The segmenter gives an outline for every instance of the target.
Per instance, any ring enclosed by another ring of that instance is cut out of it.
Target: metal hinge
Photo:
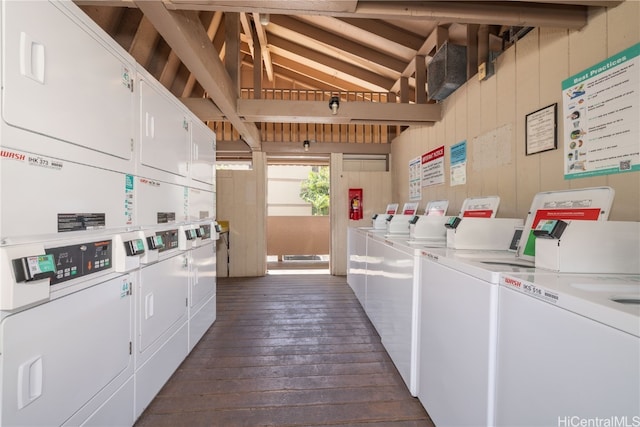
[[[131,80],[130,85],[130,89],[133,94],[134,91],[134,82],[135,81]]]
[[[132,352],[132,343],[130,340],[129,345],[129,353],[131,356]]]
[[[185,306],[188,307],[188,298],[185,298]]]

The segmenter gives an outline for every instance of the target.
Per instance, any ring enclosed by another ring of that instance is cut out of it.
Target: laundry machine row
[[[0,425],[132,425],[166,381],[215,320],[216,283],[214,250],[217,233],[215,221],[193,223],[113,234],[104,231],[68,238],[0,247],[0,266],[2,285],[0,320]]]
[[[0,71],[3,84],[0,127],[0,193],[3,209],[0,219],[0,239],[6,239],[90,230],[150,226],[168,222],[178,223],[215,217],[215,134],[105,33],[72,2],[53,1],[33,3],[3,1],[1,5],[2,23],[0,34],[3,52]]]
[[[640,375],[637,369],[638,331],[620,333],[602,313],[605,309],[613,319],[625,317],[627,327],[640,324],[638,305],[640,294],[636,276],[627,274],[604,278],[600,275],[583,275],[581,286],[608,295],[604,304],[587,303],[596,308],[585,310],[576,293],[562,299],[565,311],[574,301],[572,317],[587,317],[604,324],[601,342],[611,342],[612,346],[600,351],[602,360],[618,361],[593,368],[599,382],[609,374],[626,397],[617,400],[614,386],[606,387],[611,397],[600,396],[590,409],[580,402],[581,389],[597,386],[577,351],[561,349],[572,357],[558,356],[558,362],[567,372],[559,372],[553,365],[555,351],[545,344],[537,347],[544,355],[538,356],[526,342],[531,332],[544,327],[549,340],[554,333],[554,321],[537,321],[538,316],[521,316],[518,303],[503,290],[503,278],[534,275],[537,283],[544,283],[543,277],[567,277],[557,273],[589,264],[589,272],[606,272],[608,276],[615,276],[626,256],[624,272],[637,273],[638,223],[605,222],[614,197],[610,187],[541,193],[534,198],[529,216],[525,222],[499,218],[463,218],[458,229],[448,228],[447,235],[456,232],[454,249],[429,243],[402,239],[398,236],[386,236],[375,228],[350,231],[349,261],[355,273],[364,267],[364,283],[356,273],[349,277],[352,288],[365,296],[363,305],[412,394],[417,389],[417,396],[437,425],[551,425],[574,416],[586,418],[611,417],[636,422]],[[567,218],[566,233],[556,242],[540,237],[534,243],[545,251],[540,260],[541,268],[533,261],[532,238],[544,233],[546,218]],[[550,391],[554,387],[553,376],[565,379],[557,386],[566,396],[561,399]],[[599,346],[585,338],[575,344],[576,348],[585,349]],[[537,376],[530,367],[538,366],[552,373]],[[547,396],[556,396],[556,400],[542,409],[536,402],[547,402]],[[566,332],[564,346],[575,345]],[[526,297],[524,305],[540,305]],[[419,282],[410,293],[412,278]],[[529,396],[529,402],[520,401],[518,396]],[[607,283],[630,282],[616,287]],[[394,345],[404,343],[400,353]],[[364,231],[366,235],[364,246],[360,236]],[[608,248],[606,256],[602,255],[601,247]],[[526,323],[528,328],[511,328]],[[590,279],[599,283],[584,285]],[[526,352],[528,357],[512,356]],[[592,320],[577,322],[592,325]]]
[[[0,425],[131,425],[215,319],[215,215],[215,134],[165,89],[72,2],[52,1],[31,3],[6,1],[0,2],[0,28],[2,93],[0,129],[0,349]]]

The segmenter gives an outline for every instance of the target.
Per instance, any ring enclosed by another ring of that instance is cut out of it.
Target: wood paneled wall
[[[217,219],[229,221],[230,257],[229,277],[249,277],[262,276],[266,274],[266,196],[267,192],[266,181],[266,155],[261,152],[253,152],[253,169],[245,171],[229,170],[217,170]],[[223,244],[219,242],[217,257],[217,274],[222,277],[226,276],[226,250]]]
[[[457,213],[466,197],[499,195],[502,201],[497,216],[525,218],[534,195],[541,191],[574,189],[597,186],[611,186],[616,193],[609,220],[640,221],[640,173],[635,172],[588,178],[564,180],[564,151],[560,137],[563,133],[562,116],[558,117],[558,149],[529,156],[525,156],[525,115],[538,109],[557,102],[561,113],[562,98],[561,81],[639,42],[640,2],[626,1],[617,7],[592,14],[586,27],[579,31],[548,29],[535,29],[498,57],[495,75],[482,82],[474,77],[443,102],[444,111],[442,121],[431,127],[410,128],[393,141],[392,149],[393,200],[402,203],[408,200],[408,164],[411,159],[440,146],[445,145],[445,184],[423,188],[420,209],[430,200],[445,199],[450,200],[449,213]],[[449,147],[463,140],[467,140],[467,185],[449,186]],[[474,156],[474,139],[500,131],[505,144],[493,166]]]
[[[331,223],[331,275],[346,275],[347,263],[347,229],[350,227],[371,226],[371,218],[374,213],[384,212],[387,204],[392,202],[392,191],[391,172],[384,171],[354,170],[347,171],[343,170],[343,154],[336,153],[331,155],[330,219]],[[348,198],[348,188],[363,188],[363,219],[358,221],[350,220],[348,214],[349,203]],[[362,169],[367,169],[365,164]]]

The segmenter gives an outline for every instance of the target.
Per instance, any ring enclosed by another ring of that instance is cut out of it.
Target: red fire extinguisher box
[[[348,193],[349,201],[349,219],[354,220],[359,220],[363,218],[363,190],[360,188],[350,188]]]

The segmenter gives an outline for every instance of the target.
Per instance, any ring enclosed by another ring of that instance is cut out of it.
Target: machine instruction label
[[[127,174],[125,177],[125,192],[124,209],[125,221],[127,225],[133,224],[134,200],[134,176]]]
[[[60,213],[58,216],[58,232],[79,231],[99,229],[106,227],[106,213]]]

